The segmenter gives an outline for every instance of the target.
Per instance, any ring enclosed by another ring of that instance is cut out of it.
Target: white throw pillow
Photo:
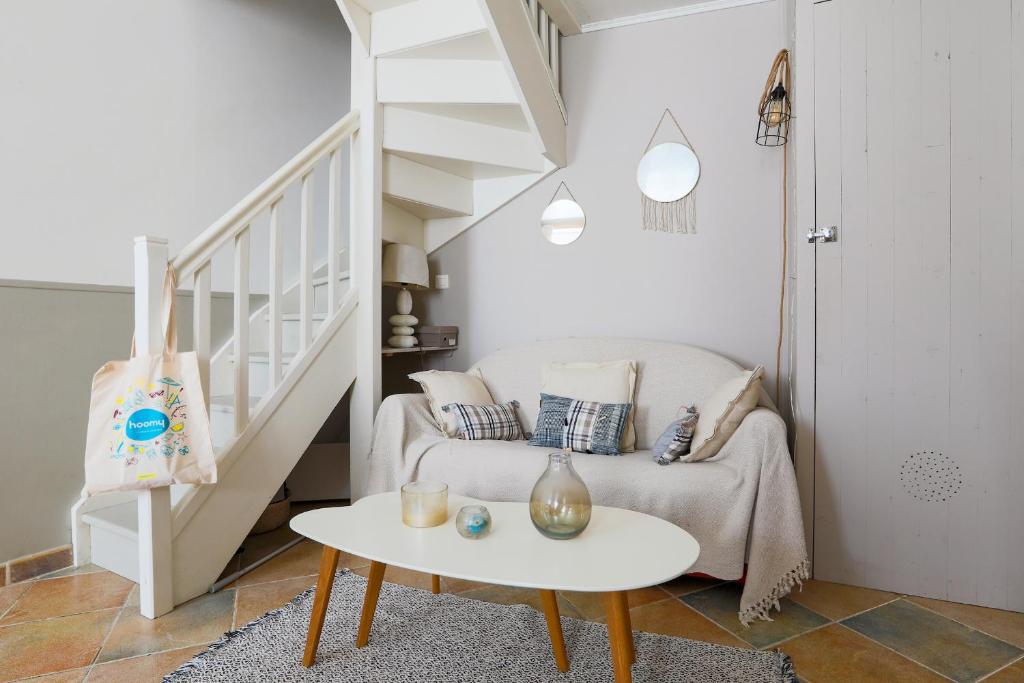
[[[699,418],[693,437],[690,453],[681,459],[685,462],[697,462],[715,456],[736,430],[746,415],[758,405],[761,389],[761,379],[763,375],[763,366],[759,366],[752,371],[745,371],[735,378],[728,380],[716,389],[714,393],[699,406]]]
[[[442,410],[443,406],[453,403],[473,405],[491,405],[495,402],[478,374],[447,371],[430,370],[410,374],[409,378],[420,384],[427,398],[434,418],[439,428],[449,437],[455,437],[458,433],[457,419],[453,413],[446,413]]]
[[[636,362],[631,360],[621,360],[606,362],[577,362],[573,363],[549,362],[543,366],[541,392],[548,394],[585,401],[616,404],[633,404],[636,380]],[[635,433],[633,425],[635,407],[630,409],[620,442],[620,451],[624,453],[635,451]]]

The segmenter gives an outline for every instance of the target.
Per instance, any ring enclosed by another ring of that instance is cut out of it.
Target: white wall
[[[431,273],[449,273],[452,288],[418,296],[429,323],[461,326],[460,350],[452,364],[462,368],[495,349],[543,338],[595,335],[634,337],[685,342],[717,350],[749,367],[763,362],[769,373],[768,389],[773,389],[780,267],[781,151],[754,145],[757,103],[773,56],[785,43],[778,3],[767,3],[569,37],[563,40],[563,89],[569,116],[569,165],[433,254]],[[679,235],[642,231],[640,195],[634,178],[637,164],[665,106],[672,108],[703,165],[697,192],[697,235]],[[562,179],[586,211],[588,226],[578,242],[561,248],[547,243],[540,234],[540,215]]]
[[[0,129],[0,183],[3,209],[0,278],[121,285],[131,284],[131,237],[143,233],[168,237],[172,255],[349,109],[349,33],[334,0],[25,0],[3,3],[0,13],[0,83],[4,83],[2,125]],[[214,287],[227,290],[232,272],[218,263],[214,269]],[[266,259],[263,236],[258,234],[253,244],[254,263]]]
[[[130,289],[15,283],[0,280],[0,306],[6,330],[0,337],[0,434],[3,438],[2,463],[5,471],[0,480],[0,499],[4,513],[18,522],[0,524],[0,562],[70,543],[69,508],[79,497],[84,481],[83,459],[92,375],[105,362],[127,356],[132,331],[133,297]],[[219,294],[212,298],[212,337],[215,349],[231,335],[232,296]],[[192,297],[178,296],[178,335],[181,340],[192,339]],[[251,307],[264,305],[266,297],[252,296]]]

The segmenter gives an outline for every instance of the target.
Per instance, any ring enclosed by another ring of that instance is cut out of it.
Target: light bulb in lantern
[[[778,127],[784,121],[785,113],[786,92],[784,87],[780,84],[775,87],[769,97],[769,101],[764,116],[765,123],[770,127]]]

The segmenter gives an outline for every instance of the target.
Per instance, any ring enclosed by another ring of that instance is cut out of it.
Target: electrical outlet
[[[449,286],[449,276],[446,274],[437,274],[435,277],[435,289],[447,289]]]

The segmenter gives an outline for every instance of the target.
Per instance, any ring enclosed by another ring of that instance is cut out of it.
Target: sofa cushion
[[[630,452],[635,450],[635,436],[632,414],[636,380],[636,363],[630,359],[604,362],[549,362],[543,366],[541,393],[572,398],[587,402],[606,404],[626,404],[630,406],[616,452]]]
[[[487,405],[496,403],[477,373],[471,372],[465,373],[433,370],[410,374],[409,378],[419,383],[429,401],[431,412],[439,428],[449,437],[455,437],[459,431],[454,413],[444,413],[443,408],[447,404],[458,403],[476,405]]]
[[[745,371],[738,376],[723,383],[700,408],[700,414],[693,437],[690,453],[683,459],[687,462],[697,462],[714,456],[734,433],[742,421],[757,405],[761,390],[762,366],[758,366],[754,371]]]
[[[480,360],[471,368],[478,372],[496,402],[521,401],[520,421],[525,431],[534,431],[540,403],[535,399],[541,392],[543,365],[553,361],[576,362],[597,362],[628,358],[637,361],[637,372],[633,413],[637,449],[649,450],[664,429],[678,414],[680,407],[697,404],[698,408],[722,383],[741,374],[744,370],[738,364],[718,354],[696,347],[681,344],[630,339],[566,339],[540,342],[497,351]],[[762,395],[761,405],[771,406],[770,399]]]
[[[699,416],[696,406],[690,406],[683,417],[674,420],[658,439],[652,450],[652,456],[659,465],[668,465],[689,453],[693,437]]]
[[[465,440],[521,440],[523,436],[517,414],[519,401],[513,401],[505,404],[485,405],[473,405],[454,403],[443,406],[443,412],[455,414],[458,438]]]
[[[567,448],[576,452],[609,455],[618,455],[621,437],[630,408],[630,404],[609,404],[585,401],[541,393],[541,406],[536,429],[530,441],[531,445],[552,448]]]

